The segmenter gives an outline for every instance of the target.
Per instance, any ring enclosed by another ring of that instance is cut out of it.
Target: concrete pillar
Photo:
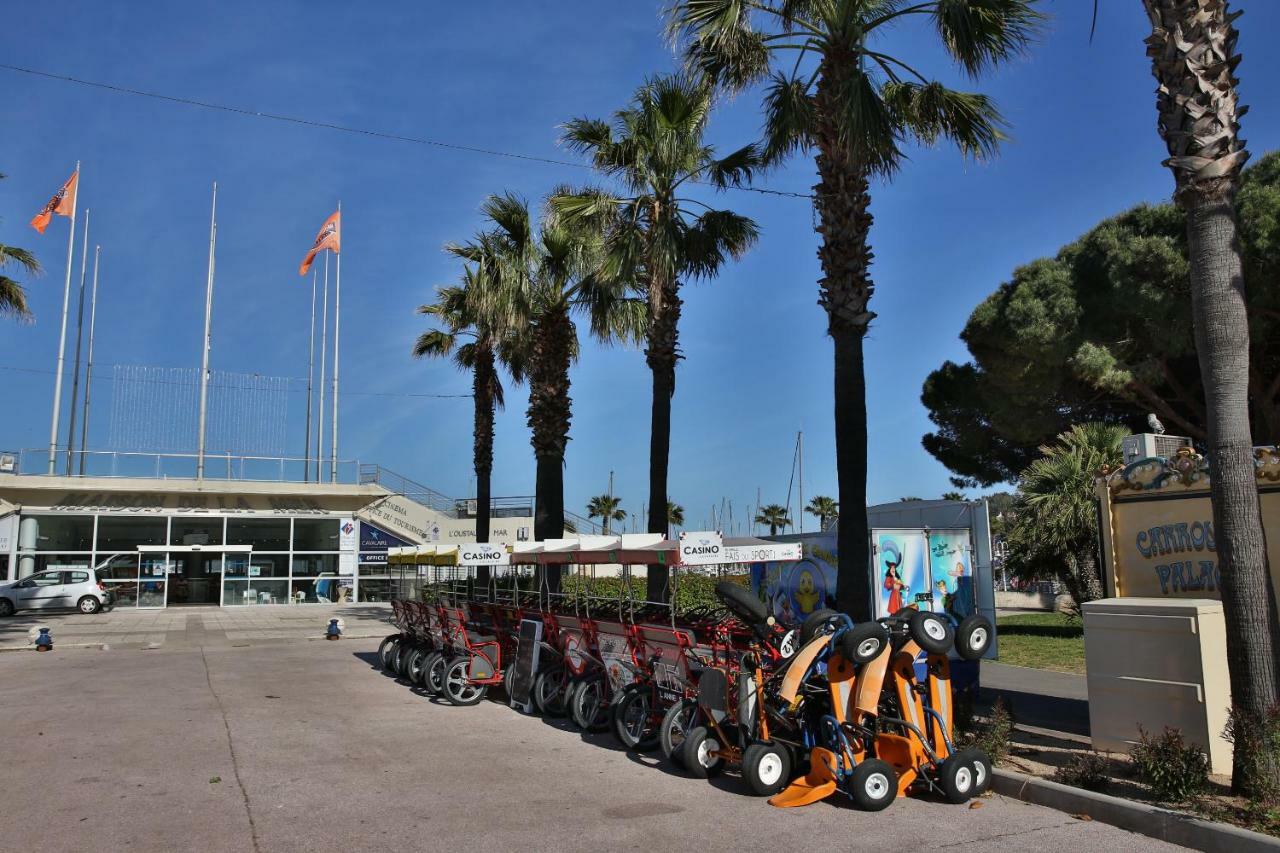
[[[27,516],[21,518],[19,523],[18,544],[18,579],[24,578],[34,573],[35,569],[35,553],[38,544],[39,530],[38,520],[34,517]]]

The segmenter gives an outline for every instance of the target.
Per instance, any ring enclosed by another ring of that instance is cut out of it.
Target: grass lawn
[[[1082,621],[1057,613],[1033,613],[997,617],[999,663],[1081,674],[1085,673],[1084,635]]]

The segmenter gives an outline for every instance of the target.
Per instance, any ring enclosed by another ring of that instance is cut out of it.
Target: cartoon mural
[[[951,612],[962,618],[975,612],[971,544],[968,530],[949,530],[945,531],[930,531],[928,536],[931,579],[934,585],[934,597],[932,608],[936,613]]]
[[[787,624],[801,621],[815,610],[834,607],[837,559],[834,550],[834,537],[830,537],[830,550],[819,545],[809,545],[806,549],[806,558],[797,562],[758,564],[752,566],[752,587],[765,601],[772,616]]]
[[[878,574],[877,585],[879,590],[877,616],[881,617],[891,615],[904,607],[916,604],[926,607],[931,595],[928,572],[925,563],[925,538],[921,532],[908,530],[877,530],[874,536],[876,565]]]

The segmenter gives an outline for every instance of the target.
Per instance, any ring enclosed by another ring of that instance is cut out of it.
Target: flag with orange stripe
[[[312,247],[307,253],[299,269],[299,275],[306,275],[316,255],[327,248],[336,254],[340,253],[341,212],[339,209],[327,219],[317,235]]]
[[[78,169],[72,175],[34,218],[30,222],[31,226],[40,233],[44,233],[54,214],[70,217],[73,216],[78,183]]]

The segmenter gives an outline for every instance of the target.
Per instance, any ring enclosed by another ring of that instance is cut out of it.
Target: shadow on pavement
[[[1004,689],[984,687],[980,689],[976,710],[982,713],[989,712],[997,697],[1002,698],[1017,724],[1049,729],[1087,737],[1090,733],[1089,710],[1087,700],[1063,698]]]

